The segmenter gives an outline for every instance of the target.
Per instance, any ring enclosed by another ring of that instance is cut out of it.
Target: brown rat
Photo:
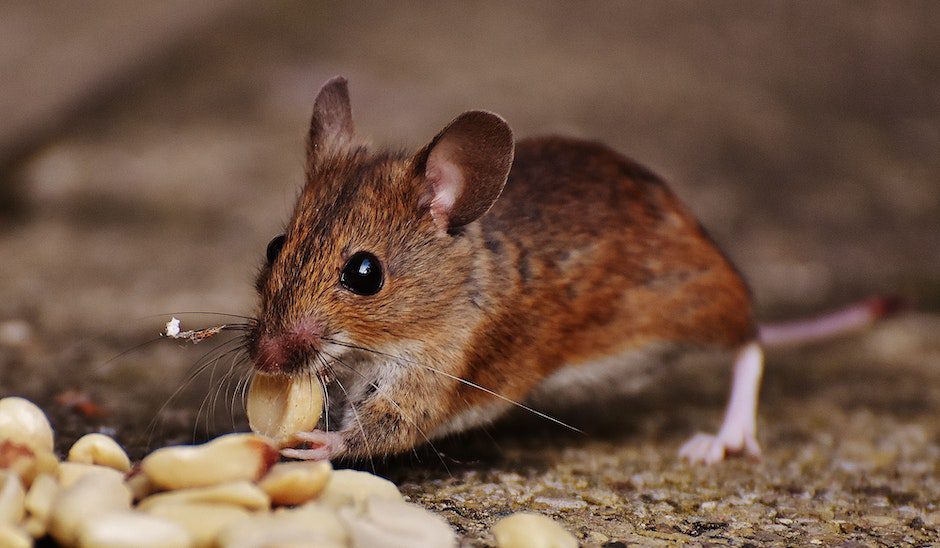
[[[682,448],[681,454],[693,462],[714,462],[733,452],[759,456],[755,416],[762,365],[761,335],[787,341],[787,328],[762,332],[753,319],[751,297],[744,280],[694,217],[657,175],[601,144],[555,136],[515,141],[509,125],[496,114],[476,110],[460,115],[416,154],[369,150],[355,140],[346,80],[334,77],[316,98],[308,144],[307,181],[286,230],[268,246],[268,261],[257,281],[261,307],[249,343],[257,371],[276,374],[317,374],[327,385],[328,411],[321,430],[297,436],[312,448],[284,450],[287,456],[312,459],[358,458],[403,452],[430,439],[490,422],[513,407],[564,397],[588,383],[628,379],[633,355],[654,356],[665,349],[713,347],[737,351],[730,401],[718,435],[699,434]],[[839,330],[868,322],[876,313],[867,305],[818,325]]]

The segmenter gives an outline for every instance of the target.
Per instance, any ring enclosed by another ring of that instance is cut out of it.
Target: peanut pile
[[[278,416],[294,422],[296,408],[289,406],[310,397],[315,406],[298,404],[300,408],[314,409],[318,419],[322,404],[318,403],[311,389],[276,392],[292,395],[274,399],[275,391],[260,390],[278,404],[287,404],[291,412],[265,410],[276,439],[255,433],[227,434],[202,445],[165,447],[152,452],[135,467],[119,444],[103,434],[87,434],[70,448],[66,460],[61,463],[53,451],[53,432],[42,410],[26,399],[11,397],[0,399],[0,547],[27,548],[48,535],[61,546],[106,548],[131,547],[214,547],[227,548],[270,547],[355,547],[378,546],[451,547],[457,544],[456,535],[443,518],[406,501],[393,483],[368,473],[351,470],[333,470],[329,462],[279,462],[279,445],[291,430],[280,430]],[[504,519],[492,529],[499,547],[575,547],[578,541],[548,518],[521,513]],[[307,425],[309,416],[299,422]]]

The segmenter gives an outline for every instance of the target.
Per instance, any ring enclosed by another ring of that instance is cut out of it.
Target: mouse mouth
[[[308,317],[296,322],[292,322],[286,326],[278,323],[258,322],[254,327],[249,337],[249,351],[255,370],[269,374],[294,375],[309,372],[308,364],[315,364],[322,359],[321,353],[324,344],[323,337],[325,330],[323,322]]]
[[[306,352],[294,352],[287,354],[276,354],[268,352],[253,352],[251,357],[254,368],[257,372],[274,375],[299,376],[311,373],[311,372],[322,373],[317,368],[313,366],[316,362],[316,356]]]

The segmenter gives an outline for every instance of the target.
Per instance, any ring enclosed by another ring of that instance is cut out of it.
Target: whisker
[[[318,372],[314,368],[314,373],[319,381],[321,393],[325,404],[324,408],[325,410],[324,415],[325,431],[329,433],[330,419],[330,412],[331,408],[329,396],[329,392],[327,389],[327,384]]]
[[[336,362],[358,375],[371,386],[376,390],[376,393],[383,397],[390,403],[397,408],[402,417],[404,418],[418,431],[425,441],[439,458],[441,463],[448,475],[452,477],[450,470],[443,458],[441,453],[435,446],[425,432],[405,411],[393,398],[385,393],[378,385],[371,381],[360,372],[337,357],[329,353],[323,352]],[[421,460],[420,456],[413,446],[412,451],[420,463]]]
[[[253,368],[247,367],[244,376],[244,382],[241,389],[241,405],[242,409],[246,409],[247,403],[246,405],[247,392],[250,383],[253,378],[254,374]],[[239,366],[247,362],[251,358],[246,351],[240,360]]]
[[[357,423],[364,443],[366,447],[370,465],[374,475],[376,470],[373,458],[373,453],[357,410],[354,405],[351,404],[351,400],[348,392],[340,380],[337,377],[335,380],[345,395],[347,402],[350,402],[349,408],[352,410],[354,417]],[[320,360],[326,365],[321,355]]]
[[[190,314],[195,315],[210,315],[243,319],[249,323],[245,325],[252,325],[258,322],[256,318],[249,316],[227,313],[203,311],[177,311],[151,315],[135,318],[134,321],[151,319],[159,317]]]
[[[214,429],[214,419],[216,410],[218,406],[218,401],[222,394],[231,390],[233,380],[235,379],[235,363],[234,359],[220,382],[214,396],[211,409],[210,411],[213,428]],[[241,351],[241,347],[237,347],[228,352],[224,356],[220,357],[218,361],[226,357],[230,354],[235,355]]]
[[[583,434],[583,431],[558,419],[524,404],[507,397],[483,386],[455,375],[409,359],[360,346],[347,343],[331,339],[322,339],[338,345],[373,353],[413,364],[452,379],[466,385],[480,390],[515,406],[568,429]]]
[[[123,357],[131,353],[141,349],[162,339],[162,336],[158,336],[154,338],[138,344],[128,349],[123,351],[104,362],[95,367],[95,372],[100,373],[102,368]]]
[[[483,391],[491,395],[545,419],[576,432],[584,434],[583,431],[543,412],[537,410],[480,385],[438,369],[422,364],[416,364],[430,371],[440,374],[469,386]]]
[[[205,434],[207,438],[214,429],[215,413],[217,406],[218,398],[222,391],[225,382],[229,379],[232,372],[231,367],[222,377],[217,384],[213,382],[214,378],[215,369],[219,362],[220,362],[228,356],[239,351],[241,347],[237,346],[228,350],[216,357],[212,359],[212,372],[210,376],[210,387],[207,393],[207,397],[209,404],[206,408]],[[199,417],[202,411],[202,404],[194,426],[194,442],[195,440],[195,431],[198,427]],[[203,405],[207,402],[204,400]]]
[[[329,397],[329,392],[327,388],[327,377],[334,379],[337,377],[335,371],[327,361],[320,356],[319,361],[324,367],[326,371],[322,377],[317,373],[318,376],[321,380],[321,391],[324,397],[325,405],[325,415],[324,419],[325,423],[325,431],[329,432],[329,418],[331,407]]]
[[[235,419],[235,405],[241,388],[241,392],[244,393],[244,388],[240,387],[247,386],[247,380],[250,375],[250,371],[245,371],[239,375],[238,381],[232,394],[229,411],[230,413],[230,419],[233,433],[237,430]],[[232,368],[234,369],[240,367],[242,363],[242,359],[245,355],[246,350],[242,349],[234,356]]]
[[[242,376],[240,373],[232,376],[235,378],[234,390],[233,388],[229,402],[229,417],[233,433],[236,430],[235,425],[235,404],[239,391],[240,385],[242,381]],[[234,357],[233,358],[231,369],[234,373],[236,363]]]
[[[197,414],[194,421],[193,429],[191,439],[193,443],[195,443],[199,424],[204,409],[207,405],[211,395],[213,386],[216,386],[215,379],[217,360],[210,360],[211,368],[208,383],[209,387],[203,397],[197,410]],[[207,417],[206,429],[208,437],[208,419]]]
[[[146,430],[148,437],[147,446],[149,447],[152,443],[158,421],[160,417],[173,400],[201,374],[213,364],[212,359],[206,360],[207,357],[224,347],[234,342],[243,343],[243,337],[237,337],[230,340],[226,341],[220,343],[204,354],[192,365],[193,371],[188,375],[186,380],[171,394],[155,413]]]
[[[309,385],[312,389],[313,384],[316,380],[321,392],[321,397],[325,393],[324,384],[320,380],[320,376],[317,372],[306,369],[303,376],[305,380]],[[326,408],[325,406],[324,411],[328,419],[329,408],[327,403]],[[313,426],[316,428],[316,425]]]
[[[240,347],[244,342],[243,337],[236,337],[218,344],[201,356],[191,367],[195,368],[198,367],[203,367],[207,364],[212,362],[218,358],[216,357],[208,357],[217,352],[222,356],[235,349]],[[239,343],[234,347],[225,349],[224,351],[220,352],[225,347],[229,346],[233,343]],[[201,363],[205,361],[205,364]]]
[[[101,363],[95,367],[95,371],[98,372],[104,367],[121,358],[140,349],[166,338],[165,336],[161,334],[151,339],[135,345],[128,349],[123,351]],[[254,325],[246,323],[247,324],[227,324],[220,329],[222,331],[226,331],[230,330],[235,331],[246,331],[252,328]]]

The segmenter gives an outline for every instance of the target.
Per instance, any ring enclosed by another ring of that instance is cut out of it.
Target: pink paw
[[[346,448],[343,436],[337,432],[327,432],[319,430],[309,432],[304,432],[298,433],[293,436],[293,443],[311,444],[319,447],[308,449],[285,448],[280,451],[284,457],[302,460],[330,460],[338,456],[344,452]]]
[[[725,457],[742,454],[754,459],[759,459],[761,455],[760,447],[753,433],[740,432],[720,432],[716,435],[712,435],[701,433],[696,434],[682,446],[679,452],[679,456],[693,464],[712,464],[722,461]]]

